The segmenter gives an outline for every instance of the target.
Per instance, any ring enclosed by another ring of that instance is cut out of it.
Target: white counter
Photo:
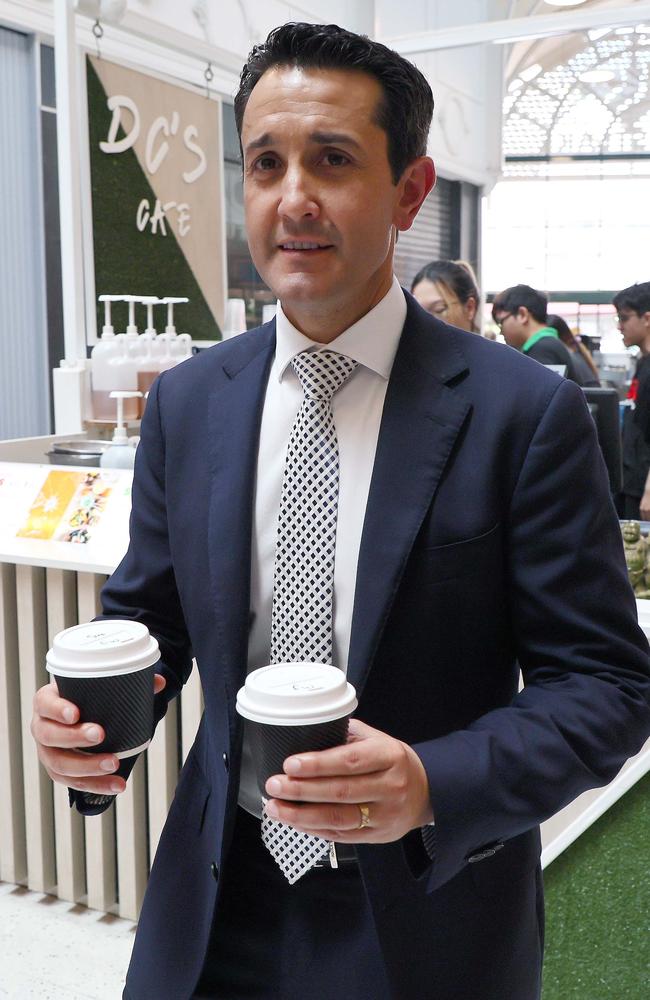
[[[0,562],[106,574],[113,572],[128,547],[128,529],[131,500],[132,470],[106,470],[97,468],[50,465],[0,459]]]

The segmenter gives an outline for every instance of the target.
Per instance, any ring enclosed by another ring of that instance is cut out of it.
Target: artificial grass
[[[546,939],[543,1000],[648,1000],[650,996],[650,777],[649,773],[635,785],[569,848],[545,870],[546,910]]]

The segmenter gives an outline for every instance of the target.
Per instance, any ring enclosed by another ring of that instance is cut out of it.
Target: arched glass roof
[[[503,145],[505,157],[612,156],[632,157],[650,153],[650,25],[642,24],[635,27],[598,29],[585,35],[573,35],[560,41],[553,39],[528,49],[527,57],[521,58],[507,81],[507,91],[504,104]]]

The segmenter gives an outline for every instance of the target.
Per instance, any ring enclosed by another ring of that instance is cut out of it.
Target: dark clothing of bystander
[[[570,352],[572,362],[576,373],[578,384],[584,387],[599,387],[600,383],[584,356],[578,351]]]
[[[644,492],[646,479],[650,468],[650,355],[640,355],[628,397],[632,402],[625,410],[623,424],[623,513],[626,518],[639,518],[639,502]]]
[[[574,365],[572,356],[567,347],[560,341],[555,332],[549,331],[548,335],[544,335],[535,340],[530,347],[524,345],[524,353],[543,365],[566,366],[566,377],[577,383],[582,384]]]

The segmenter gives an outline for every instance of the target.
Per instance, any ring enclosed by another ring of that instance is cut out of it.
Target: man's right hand
[[[114,795],[124,791],[126,784],[124,779],[114,774],[119,766],[119,761],[115,754],[107,753],[90,754],[86,752],[104,740],[104,731],[100,725],[93,723],[79,723],[79,709],[72,703],[60,697],[56,683],[52,681],[39,689],[34,696],[34,709],[31,724],[31,731],[36,743],[39,758],[52,780],[75,790],[105,795]],[[154,688],[156,694],[165,687],[165,679],[160,675],[155,675]]]

